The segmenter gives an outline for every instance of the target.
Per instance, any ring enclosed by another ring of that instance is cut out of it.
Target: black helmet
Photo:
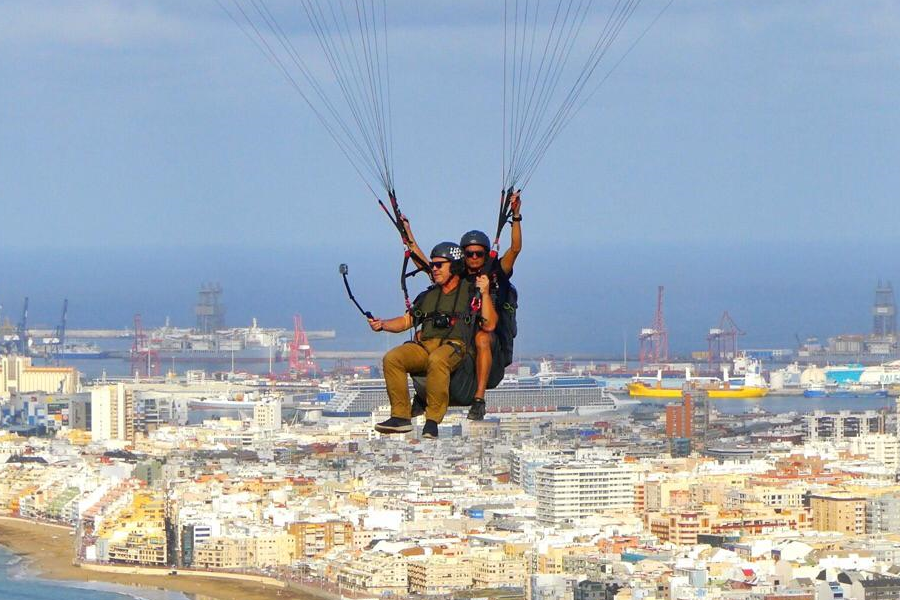
[[[432,258],[444,258],[453,261],[458,261],[462,259],[463,253],[459,245],[448,241],[437,244],[432,250],[430,256]]]
[[[484,247],[488,251],[491,245],[489,238],[484,232],[477,230],[472,230],[463,235],[460,241],[460,247],[464,248],[471,245],[476,245]]]
[[[433,248],[430,254],[430,258],[444,258],[450,261],[451,274],[456,275],[460,275],[465,271],[465,266],[462,260],[463,252],[459,245],[449,241],[445,241],[438,244]]]

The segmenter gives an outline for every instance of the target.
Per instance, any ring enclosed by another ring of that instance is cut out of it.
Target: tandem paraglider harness
[[[390,208],[379,198],[378,203],[400,235],[405,247],[400,276],[400,284],[406,307],[415,320],[417,330],[427,321],[431,321],[433,327],[446,330],[444,335],[446,339],[459,319],[464,319],[469,328],[469,334],[464,342],[466,350],[464,358],[450,376],[450,406],[468,406],[472,404],[477,387],[475,362],[474,339],[481,302],[477,291],[469,298],[469,310],[465,313],[448,313],[435,310],[416,314],[413,307],[419,304],[419,300],[433,288],[426,289],[411,302],[408,291],[407,279],[427,270],[429,265],[421,263],[409,249],[411,241],[404,225],[405,218],[400,209],[395,193],[392,189],[388,195]],[[518,306],[518,295],[515,287],[505,276],[503,282],[499,281],[497,251],[500,233],[511,217],[510,200],[512,196],[512,188],[501,193],[501,209],[494,249],[490,251],[488,268],[484,272],[492,279],[492,287],[498,290],[496,308],[498,315],[498,323],[492,338],[492,362],[487,388],[492,389],[499,385],[506,367],[512,363],[517,326],[516,314]],[[416,393],[414,404],[425,407],[425,373],[412,375]],[[371,313],[363,309],[352,294],[347,278],[348,266],[341,264],[340,271],[349,297],[364,316],[371,319]],[[409,343],[418,343],[418,336],[414,334]],[[410,271],[410,262],[414,262],[415,268]]]
[[[477,387],[475,361],[474,337],[479,323],[480,315],[481,301],[476,291],[470,295],[468,302],[469,310],[463,313],[440,311],[436,305],[435,310],[425,311],[420,310],[424,297],[435,289],[433,285],[414,300],[411,314],[418,329],[429,321],[434,329],[444,329],[440,342],[453,345],[456,352],[464,352],[461,361],[451,375],[449,384],[450,406],[468,406],[472,404]],[[411,374],[416,395],[413,400],[414,412],[423,411],[426,405],[426,373]],[[503,378],[504,368],[500,361],[494,361],[488,383],[489,388],[496,387]],[[465,326],[465,340],[449,339],[450,334],[461,320]],[[463,286],[461,282],[454,297],[452,307],[458,306],[458,298]],[[418,333],[408,343],[419,343]],[[454,341],[460,341],[462,345],[458,346]]]
[[[499,353],[494,347],[491,377],[488,388],[492,389],[500,382],[490,385],[495,378],[493,365],[497,363],[497,356],[502,358],[501,362],[504,369],[512,363],[514,352],[514,340],[517,334],[518,291],[504,274],[502,283],[498,274],[499,266],[498,258],[499,241],[503,228],[513,220],[512,203],[514,189],[510,187],[501,191],[500,207],[495,237],[484,272],[491,278],[493,287],[498,290],[495,306],[499,318],[497,327],[493,333],[499,346]],[[399,207],[395,192],[391,190],[388,195],[391,209],[379,198],[378,203],[401,237],[405,247],[400,276],[400,284],[407,310],[411,310],[412,306],[408,292],[407,279],[427,270],[429,266],[416,259],[409,249],[411,241],[404,225],[405,218]],[[416,268],[409,270],[411,260]]]

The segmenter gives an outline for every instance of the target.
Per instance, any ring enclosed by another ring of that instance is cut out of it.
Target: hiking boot
[[[411,420],[394,417],[390,417],[389,419],[375,425],[374,428],[378,432],[387,434],[402,433],[407,433],[412,431]]]
[[[438,439],[438,425],[436,421],[430,420],[426,420],[425,424],[422,431],[422,439]]]
[[[425,413],[426,407],[426,403],[416,395],[413,401],[412,405],[411,414],[411,418],[415,418]]]
[[[486,405],[484,400],[480,398],[476,398],[471,405],[467,415],[467,419],[475,421],[480,421],[484,419],[486,412]]]

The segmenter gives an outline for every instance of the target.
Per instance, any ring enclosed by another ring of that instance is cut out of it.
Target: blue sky
[[[780,1],[726,2],[677,0],[551,148],[524,195],[526,248],[516,275],[523,290],[523,347],[563,352],[620,345],[651,319],[656,285],[667,285],[673,347],[695,348],[726,307],[756,345],[790,345],[794,333],[823,335],[869,329],[873,282],[879,277],[900,280],[897,239],[900,139],[900,43],[900,7],[893,1]],[[235,324],[255,316],[285,324],[300,310],[312,328],[336,327],[349,345],[373,343],[342,296],[335,265],[350,262],[358,291],[378,314],[394,314],[402,307],[396,284],[398,242],[375,202],[305,105],[211,1],[0,0],[0,236],[4,266],[0,299],[6,315],[29,293],[38,320],[54,321],[63,295],[71,298],[73,322],[119,325],[139,310],[158,322],[166,315],[187,323],[200,280],[222,280]],[[452,238],[473,227],[490,228],[499,189],[502,73],[502,2],[389,2],[396,180],[400,198],[424,242]],[[300,44],[310,42],[293,3],[271,1]],[[662,2],[647,0],[633,27],[639,28]]]

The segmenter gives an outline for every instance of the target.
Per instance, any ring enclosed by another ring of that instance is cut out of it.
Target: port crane
[[[320,372],[318,366],[314,360],[312,350],[305,331],[302,324],[302,317],[298,314],[294,314],[294,335],[289,347],[290,352],[289,357],[289,372],[292,377],[311,377]]]
[[[139,313],[134,315],[134,339],[131,354],[131,368],[132,372],[136,377],[141,374],[148,376],[159,375],[159,358],[158,351],[150,348],[149,341],[143,327],[141,314]]]
[[[737,338],[747,333],[740,329],[726,310],[723,314],[721,318],[718,326],[710,329],[707,336],[708,346],[708,364],[711,373],[713,369],[713,365],[729,360],[734,359],[737,355]]]
[[[639,336],[640,349],[639,356],[641,370],[647,364],[657,364],[668,360],[668,333],[663,313],[664,286],[658,286],[657,307],[652,327],[641,329]]]

